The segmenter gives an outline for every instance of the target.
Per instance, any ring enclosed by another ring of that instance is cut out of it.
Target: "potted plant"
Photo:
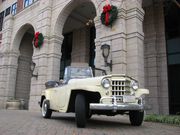
[[[11,110],[20,110],[21,106],[21,100],[11,98],[7,100],[6,103],[6,109]]]

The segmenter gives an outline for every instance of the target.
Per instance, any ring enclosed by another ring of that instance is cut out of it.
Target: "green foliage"
[[[38,41],[38,45],[40,48],[43,43],[44,39],[44,38],[41,32],[39,35]]]
[[[171,124],[180,125],[180,116],[178,115],[158,115],[154,114],[152,115],[148,115],[145,117],[145,121],[150,122],[157,122]]]
[[[109,20],[109,24],[107,25],[112,25],[113,22],[117,19],[118,11],[117,7],[112,5],[111,8],[112,8],[109,12],[110,16]],[[106,13],[101,13],[101,20],[102,24],[106,25],[105,21],[105,17]]]
[[[44,39],[44,37],[42,33],[36,32],[34,36],[33,43],[33,44],[35,48],[39,48],[43,45]]]

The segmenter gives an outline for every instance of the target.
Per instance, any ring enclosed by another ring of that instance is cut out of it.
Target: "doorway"
[[[169,91],[169,110],[170,114],[179,114],[180,112],[180,88],[179,84],[180,80],[180,9],[175,3],[171,2],[167,4],[166,5],[164,9],[165,17],[165,24],[167,49],[168,69],[168,73]],[[177,1],[180,2],[180,0]]]
[[[24,109],[28,109],[29,99],[30,94],[31,76],[31,72],[30,68],[32,59],[33,51],[33,47],[32,42],[34,33],[34,29],[30,27],[24,35],[21,41],[19,51],[20,51],[20,55],[18,59],[18,65],[16,81],[15,94],[15,99],[24,100],[25,103],[24,108]]]
[[[64,38],[63,43],[61,48],[62,58],[61,56],[60,75],[59,79],[63,79],[65,67],[72,65],[73,66],[78,66],[78,64],[85,65],[89,66],[94,67],[95,51],[95,44],[94,39],[95,41],[96,32],[93,20],[96,15],[96,10],[92,2],[84,2],[77,7],[71,12],[66,21],[63,30],[63,34]]]

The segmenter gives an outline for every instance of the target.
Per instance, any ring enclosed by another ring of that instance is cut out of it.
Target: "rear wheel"
[[[50,109],[50,105],[48,100],[44,99],[42,105],[41,112],[43,117],[46,118],[50,118],[52,114],[52,110]]]
[[[131,125],[135,126],[139,126],[143,124],[142,123],[144,118],[144,111],[140,112],[141,111],[131,111],[129,112],[129,116],[131,124]]]
[[[87,115],[86,117],[87,112],[85,111],[87,111],[86,107],[87,109],[85,97],[83,94],[79,94],[76,96],[75,105],[75,114],[77,127],[82,128],[84,128],[86,125],[86,121]]]

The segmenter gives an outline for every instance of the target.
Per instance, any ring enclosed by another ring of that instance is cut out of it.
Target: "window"
[[[12,15],[15,15],[17,12],[17,2],[13,4],[12,7]]]
[[[4,16],[4,11],[0,13],[0,31],[2,31],[3,22]]]
[[[24,7],[27,7],[33,3],[33,0],[24,0]]]
[[[11,7],[9,7],[6,9],[5,16],[8,16],[10,13]]]

